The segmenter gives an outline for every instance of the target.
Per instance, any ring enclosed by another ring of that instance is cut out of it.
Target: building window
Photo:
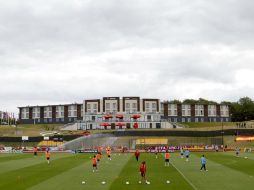
[[[177,116],[177,105],[175,104],[169,104],[168,106],[168,110],[169,116]]]
[[[202,105],[195,105],[195,116],[204,116],[204,106]]]
[[[38,107],[34,107],[32,110],[32,117],[33,119],[40,118],[40,108]]]
[[[71,105],[69,106],[68,107],[68,117],[77,117],[77,105]]]
[[[64,106],[57,106],[56,109],[56,118],[60,118],[64,117]]]
[[[52,118],[52,107],[45,107],[44,110],[44,118]]]
[[[208,105],[208,116],[213,117],[217,116],[216,115],[216,105]]]
[[[21,118],[24,119],[29,119],[29,108],[22,108],[21,111]]]
[[[221,105],[220,107],[220,111],[221,117],[229,117],[229,109],[227,105]]]

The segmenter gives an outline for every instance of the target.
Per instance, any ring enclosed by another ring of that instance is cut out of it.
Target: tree
[[[198,104],[198,101],[194,99],[185,99],[183,102],[183,104]]]
[[[232,117],[232,121],[244,121],[253,120],[254,118],[254,103],[252,99],[248,97],[242,97],[244,98],[240,98],[238,102],[231,103],[230,108],[231,108],[230,112],[231,110]]]
[[[182,101],[178,100],[175,99],[168,102],[170,104],[181,104],[181,102]]]

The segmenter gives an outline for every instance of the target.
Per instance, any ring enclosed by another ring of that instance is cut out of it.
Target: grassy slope
[[[183,123],[179,123],[183,125],[187,128],[192,129],[192,128],[195,129],[199,130],[200,129],[205,130],[205,129],[209,130],[213,130],[215,129],[220,130],[222,128],[222,124],[224,129],[237,129],[237,127],[236,122],[204,122],[187,122]],[[246,128],[252,128],[254,127],[254,123],[253,121],[249,121],[245,123],[247,124]]]
[[[221,122],[189,122],[187,123],[180,123],[182,124],[189,128],[208,128],[206,127],[211,128],[209,127],[221,128],[222,124]],[[226,128],[229,128],[236,127],[236,123],[232,122],[223,122],[223,126]]]
[[[22,125],[18,125],[18,127],[17,128],[8,126],[0,126],[0,136],[40,136],[40,132],[43,132],[58,131],[61,125],[62,124],[35,124],[37,125],[29,124],[26,124]],[[222,126],[222,123],[218,122],[200,122],[198,123],[192,122],[188,123],[180,123],[186,126],[186,128],[168,129],[162,129],[165,130],[178,130],[180,131],[185,130],[202,131],[207,130],[205,131],[214,130],[221,130]],[[232,122],[225,122],[224,124],[223,122],[224,129],[236,129],[236,124]],[[73,134],[81,134],[84,132],[82,131],[60,131],[61,134],[66,134],[64,135]],[[94,133],[108,133],[113,131],[115,130],[92,130],[89,132]],[[158,129],[136,129],[136,131],[149,130],[160,130]]]
[[[58,130],[59,126],[62,126],[58,124],[47,124],[41,125],[43,124],[38,124],[34,125],[30,124],[31,125],[18,125],[17,127],[9,126],[0,126],[0,136],[40,136],[40,132],[45,131],[51,131]]]

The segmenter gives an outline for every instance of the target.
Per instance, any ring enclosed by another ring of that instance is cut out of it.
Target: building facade
[[[163,115],[161,119],[165,119],[171,122],[227,122],[231,121],[229,110],[229,106],[227,105],[214,105],[184,104],[177,104],[165,103],[161,103],[162,110],[161,110]]]
[[[19,107],[19,122],[22,124],[47,124],[60,123],[58,124],[65,123],[72,123],[83,119],[83,105],[81,104],[75,103],[73,104],[55,105],[37,106],[33,106]]]
[[[159,99],[150,98],[142,99],[139,97],[122,97],[124,98],[116,97],[105,97],[101,99],[84,100],[83,104],[84,110],[83,121],[80,128],[91,129],[105,128],[110,129],[129,128],[133,128],[138,123],[138,128],[159,128],[163,127],[161,122],[160,101]],[[123,124],[125,126],[120,126]],[[105,124],[105,126],[102,125]]]
[[[138,123],[138,128],[160,128],[167,127],[167,123],[186,122],[227,122],[231,121],[228,105],[222,105],[216,104],[216,105],[182,104],[177,104],[162,102],[158,99],[154,98],[142,98],[132,96],[134,97],[104,97],[101,99],[94,99],[84,100],[83,103],[79,103],[60,105],[34,106],[19,107],[19,119],[20,123],[26,124],[67,123],[74,123],[78,121],[80,124],[82,129],[88,129],[109,128],[113,129],[120,128],[133,128]]]

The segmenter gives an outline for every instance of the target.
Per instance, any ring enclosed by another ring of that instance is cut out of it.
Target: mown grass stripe
[[[31,156],[32,155],[24,154],[12,154],[14,155],[7,154],[9,155],[1,156],[0,157],[0,163],[3,162],[14,160],[25,159],[26,158],[30,158]]]
[[[198,190],[196,186],[182,173],[171,161],[171,164],[182,176],[192,187],[194,190]]]
[[[245,159],[243,154],[242,156],[241,153],[239,157],[234,156],[236,155],[232,153],[212,153],[214,154],[209,154],[209,160],[211,160],[214,162],[218,163],[227,167],[235,170],[241,172],[250,176],[254,176],[254,160],[252,159]],[[196,153],[196,155],[201,156],[201,154]]]
[[[193,187],[186,182],[186,181],[173,166],[165,167],[164,164],[164,158],[160,157],[156,160],[155,155],[143,153],[141,154],[139,162],[137,162],[132,154],[132,157],[122,170],[117,180],[111,185],[110,189],[112,190],[121,189],[124,185],[124,190],[135,189],[141,190],[146,189],[152,189],[150,190],[159,189],[174,189],[193,190]],[[146,161],[147,165],[147,178],[151,183],[150,185],[144,184],[140,184],[138,183],[140,179],[139,167],[142,161]],[[130,185],[125,185],[126,180],[130,182]],[[169,179],[171,183],[169,184],[165,183]]]
[[[107,190],[112,182],[114,182],[119,174],[122,168],[129,159],[131,157],[128,155],[124,155],[112,154],[112,160],[108,162],[106,155],[103,155],[99,166],[98,167],[98,171],[94,173],[92,172],[92,168],[90,160],[92,158],[89,158],[89,162],[86,162],[75,167],[49,179],[42,182],[28,189],[31,190],[36,190],[55,189],[68,190],[72,189],[79,190],[83,189],[96,190]],[[102,181],[106,181],[106,184],[104,185],[101,184]],[[85,181],[86,183],[85,185],[80,182]]]
[[[29,157],[27,158],[16,160],[12,160],[4,162],[1,162],[0,165],[1,171],[0,169],[0,174],[14,170],[23,169],[21,168],[27,167],[38,164],[45,162],[46,162],[45,156],[44,154],[40,154],[40,156],[34,157],[31,153],[30,155],[30,159]],[[52,160],[55,160],[60,158],[65,157],[71,156],[71,154],[54,154],[53,152],[52,156]]]
[[[74,156],[60,158],[51,162],[52,163],[48,164],[46,162],[31,166],[5,173],[0,175],[0,189],[8,189],[22,190],[27,189],[32,186],[36,184],[40,183],[45,180],[49,179],[66,171],[74,167],[83,163],[85,159],[84,155],[72,155]]]
[[[186,163],[185,159],[181,159],[178,154],[173,154],[172,161],[175,167],[184,174],[185,177],[189,179],[198,190],[205,190],[218,189],[229,190],[250,189],[254,184],[254,180],[247,175],[239,171],[230,168],[222,164],[212,161],[211,156],[217,153],[205,153],[207,160],[207,166],[208,172],[201,172],[200,169],[201,164],[200,163],[200,158],[201,154],[191,154],[190,161]],[[220,157],[219,155],[216,156]]]

